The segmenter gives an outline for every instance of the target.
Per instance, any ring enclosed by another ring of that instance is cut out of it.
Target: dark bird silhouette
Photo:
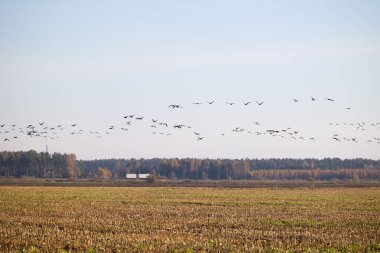
[[[216,101],[208,101],[208,105],[209,103],[210,105],[214,103]]]
[[[163,122],[159,123],[159,125],[164,125],[162,126],[168,127],[168,124]]]
[[[299,100],[295,99],[292,100],[295,102],[299,102]]]
[[[152,120],[155,124],[157,121],[158,120],[152,119]]]
[[[203,139],[205,137],[198,137],[197,140],[199,141]]]
[[[311,100],[313,101],[317,100],[313,97],[311,97]]]
[[[226,102],[226,104],[231,105],[231,106],[235,104],[236,103],[230,102]]]
[[[78,125],[77,124],[73,124],[70,126],[74,127]]]
[[[195,136],[196,135],[200,135],[201,134],[194,131]]]
[[[6,124],[2,124],[1,126],[0,124],[0,127],[4,127],[5,125]]]
[[[149,126],[152,128],[156,128],[156,126],[154,125]]]
[[[329,98],[325,98],[327,101],[334,102],[334,99]]]
[[[256,125],[260,125],[260,122],[252,122]]]
[[[109,130],[113,130],[114,128],[114,126],[110,126],[109,129]]]
[[[178,108],[176,109],[181,108],[183,107],[181,105],[177,105],[171,104],[173,105],[169,105],[169,108],[174,108],[172,109]]]
[[[255,101],[260,107],[264,102],[264,101],[261,102]]]
[[[9,143],[9,139],[5,138],[7,139],[4,139],[4,142],[8,141]]]
[[[128,125],[131,125],[131,121],[129,121],[125,123]]]
[[[197,105],[201,105],[203,103],[201,102],[195,102],[191,104]]]
[[[122,117],[124,118],[128,118],[128,115],[124,116]]]
[[[137,120],[141,120],[145,117],[138,117],[134,118]]]
[[[130,118],[133,118],[135,116],[133,115],[129,115]]]
[[[39,125],[41,126],[45,123],[43,122],[39,123]]]
[[[350,110],[352,108],[348,107],[344,109]]]
[[[333,137],[333,139],[340,142],[340,139],[336,138],[338,137]]]
[[[252,102],[243,102],[243,104],[247,106],[247,105],[251,103]]]

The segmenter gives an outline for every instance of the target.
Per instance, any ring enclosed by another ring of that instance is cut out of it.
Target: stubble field
[[[380,251],[380,188],[332,188],[310,189],[240,189],[206,188],[92,187],[30,187],[2,186],[0,190],[0,252],[376,252]]]

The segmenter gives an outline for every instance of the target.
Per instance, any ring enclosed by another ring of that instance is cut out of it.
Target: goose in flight
[[[197,140],[199,141],[203,139],[205,137],[198,137]]]
[[[244,102],[242,103],[246,106],[250,104],[252,102]]]
[[[197,105],[201,105],[203,103],[201,102],[195,102],[191,104]]]
[[[298,102],[300,101],[296,99],[293,99],[293,101],[297,103]]]
[[[39,125],[41,126],[45,123],[43,122],[39,123]]]
[[[181,108],[183,107],[181,105],[177,105],[171,104],[173,105],[169,105],[169,108],[174,108],[172,109],[178,108],[176,109]]]
[[[74,127],[78,125],[77,124],[73,124],[70,126]]]
[[[329,98],[325,98],[327,101],[334,102],[334,99]]]
[[[195,136],[196,135],[200,135],[201,134],[194,131]]]
[[[255,101],[260,107],[264,102],[264,101],[261,102]]]
[[[141,120],[145,117],[138,117],[134,118],[137,120]]]
[[[4,139],[4,142],[8,141],[9,143],[9,139],[5,138],[7,139]]]
[[[208,105],[209,103],[210,105],[214,103],[216,101],[208,101]]]
[[[235,104],[234,102],[226,102],[226,104],[231,105],[231,106]]]
[[[311,100],[313,101],[317,100],[313,97],[311,97]]]

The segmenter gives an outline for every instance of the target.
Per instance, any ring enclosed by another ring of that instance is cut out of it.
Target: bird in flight
[[[4,139],[4,142],[8,141],[9,143],[9,139],[5,138],[7,139]]]
[[[201,102],[195,102],[191,104],[197,105],[201,105],[203,103]]]
[[[292,100],[295,102],[299,102],[299,100],[295,99]]]
[[[264,102],[264,101],[261,102],[255,101],[260,107]]]
[[[78,125],[77,124],[73,124],[70,126],[74,127]]]
[[[243,102],[243,104],[247,106],[247,105],[251,103],[252,102]]]
[[[209,103],[210,105],[214,103],[216,101],[208,101],[208,105]]]
[[[313,101],[317,100],[313,97],[311,97],[311,100]]]
[[[230,102],[226,102],[226,104],[232,105],[231,106],[235,104],[236,103]]]
[[[43,122],[39,123],[39,125],[41,126],[45,123]]]
[[[348,107],[344,109],[350,110],[352,108]]]
[[[194,131],[195,136],[196,135],[200,135],[201,134]]]
[[[171,104],[173,105],[169,105],[169,108],[174,108],[172,109],[178,108],[176,109],[181,108],[183,107],[181,105],[177,105]]]
[[[141,120],[145,117],[138,117],[134,118],[137,120]]]
[[[205,137],[198,137],[197,140],[199,141],[203,139]]]
[[[327,101],[334,102],[334,99],[329,98],[325,98]]]

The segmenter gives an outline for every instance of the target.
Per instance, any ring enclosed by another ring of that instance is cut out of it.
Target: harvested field
[[[363,252],[380,252],[380,188],[265,189],[202,188],[104,187],[31,187],[1,186],[0,191],[0,252],[199,252]]]

